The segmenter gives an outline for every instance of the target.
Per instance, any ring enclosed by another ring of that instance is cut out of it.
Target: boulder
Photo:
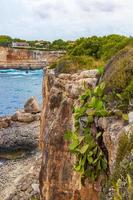
[[[31,97],[25,104],[24,107],[24,111],[28,113],[36,113],[40,112],[40,110],[38,102],[36,98],[35,97]]]
[[[39,132],[40,126],[40,122],[38,121],[34,121],[36,122],[28,123],[12,122],[12,125],[8,128],[4,129],[0,129],[0,153],[4,154],[2,153],[6,152],[4,153],[13,152],[19,150],[30,150],[34,149],[38,147]]]
[[[0,130],[2,128],[6,128],[10,126],[11,122],[10,118],[0,118]]]
[[[40,114],[35,114],[27,113],[19,111],[15,111],[17,112],[11,117],[12,121],[17,121],[25,123],[31,123],[31,122],[40,120]]]

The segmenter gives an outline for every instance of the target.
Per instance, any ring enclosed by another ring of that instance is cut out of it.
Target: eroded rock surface
[[[39,199],[40,198],[39,185],[39,174],[41,163],[40,152],[34,152],[33,150],[33,152],[26,156],[25,158],[16,160],[8,161],[7,161],[2,165],[0,167],[0,200],[30,200],[32,197],[33,199],[35,198]]]
[[[40,175],[40,182],[41,196],[43,200],[79,200],[82,195],[82,200],[98,200],[98,192],[90,184],[86,184],[83,188],[80,184],[79,176],[74,172],[73,167],[74,159],[68,151],[68,143],[64,139],[64,135],[67,130],[73,128],[72,109],[74,104],[83,90],[85,82],[89,87],[95,87],[97,80],[97,71],[90,70],[89,72],[87,71],[83,74],[84,73],[66,74],[60,74],[55,76],[52,71],[46,71],[45,81],[43,85],[43,107],[41,119],[41,129],[40,144],[43,153],[42,158],[42,165]]]
[[[16,111],[16,112],[11,118],[12,121],[20,122],[25,123],[31,123],[31,122],[40,120],[40,114],[38,113],[36,114],[28,113],[21,111]]]
[[[13,121],[10,127],[5,129],[0,129],[0,151],[3,152],[10,150],[25,149],[33,149],[37,147],[38,146],[39,130],[40,122],[38,121],[36,122],[34,122],[29,124],[14,122]]]

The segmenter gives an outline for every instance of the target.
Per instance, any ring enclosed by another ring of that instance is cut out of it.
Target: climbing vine
[[[74,169],[80,174],[82,183],[86,178],[89,178],[93,183],[99,176],[99,175],[107,170],[107,159],[103,150],[102,143],[102,131],[98,130],[98,129],[95,124],[95,120],[97,120],[97,122],[100,117],[104,117],[108,116],[108,112],[105,105],[106,105],[106,95],[104,95],[105,84],[106,83],[102,82],[94,89],[90,89],[86,88],[84,94],[80,96],[80,104],[79,106],[74,108],[74,119],[75,123],[74,124],[75,128],[74,132],[68,131],[65,135],[65,139],[69,140],[70,142],[69,148],[70,152],[76,156],[76,162],[74,165]]]

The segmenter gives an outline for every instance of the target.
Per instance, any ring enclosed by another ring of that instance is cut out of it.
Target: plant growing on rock
[[[133,185],[132,180],[130,176],[131,175],[127,175],[127,186],[126,191],[127,189],[127,195],[126,199],[131,200],[133,199]],[[123,199],[122,194],[122,192],[120,190],[121,183],[121,179],[118,179],[118,180],[115,186],[114,199],[115,200],[123,200],[126,198]]]
[[[65,134],[65,138],[71,142],[69,146],[69,148],[70,152],[76,156],[76,162],[74,165],[74,169],[79,173],[81,177],[81,181],[83,181],[87,178],[93,182],[98,179],[99,175],[107,170],[107,161],[106,156],[104,150],[104,146],[102,140],[102,130],[98,130],[98,129],[95,124],[95,120],[97,120],[101,117],[105,117],[108,115],[108,111],[106,110],[105,103],[106,97],[104,94],[105,84],[106,83],[102,82],[94,89],[90,89],[86,88],[84,94],[80,96],[80,106],[74,108],[74,112],[75,128],[74,132],[69,131]]]

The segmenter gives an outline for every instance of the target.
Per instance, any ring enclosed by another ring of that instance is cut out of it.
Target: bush
[[[81,70],[88,69],[86,70],[93,69],[99,67],[99,65],[103,65],[103,62],[97,60],[92,57],[88,56],[73,56],[67,55],[63,57],[51,65],[50,68],[55,68],[55,71],[58,73],[71,73],[79,71],[77,70]]]

